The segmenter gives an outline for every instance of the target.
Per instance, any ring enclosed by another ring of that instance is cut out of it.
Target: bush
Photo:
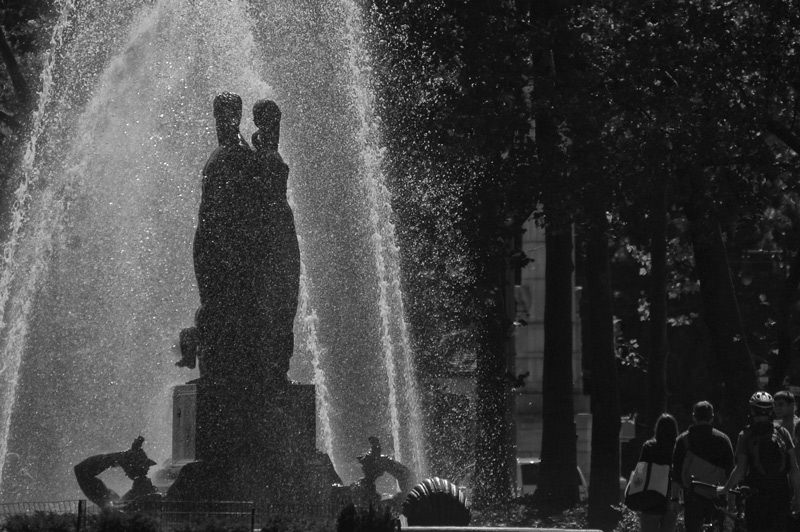
[[[15,515],[8,517],[2,527],[2,532],[72,532],[75,530],[77,517],[75,514],[59,514],[51,512],[38,512],[29,515],[25,514]]]
[[[256,523],[256,529],[260,529],[263,532],[332,532],[332,527],[330,522],[323,523],[304,518],[292,517],[281,515],[272,515],[260,524]],[[185,524],[183,527],[175,529],[175,532],[250,532],[250,525],[240,523],[232,524],[221,521],[212,521],[204,523],[196,522]]]
[[[243,525],[226,525],[223,523],[212,523],[214,522],[200,525],[187,525],[183,528],[175,530],[178,532],[250,532],[250,527]]]
[[[333,528],[332,519],[327,519],[322,521],[303,517],[290,517],[283,515],[272,515],[266,522],[262,522],[260,528],[262,532],[332,532]]]
[[[158,532],[160,528],[158,521],[146,513],[124,513],[116,511],[109,511],[87,516],[82,528],[82,532]],[[0,527],[0,532],[75,532],[78,517],[74,514],[60,514],[49,512],[38,512],[34,514],[21,514],[8,517]],[[333,520],[318,521],[302,518],[275,515],[270,517],[259,528],[264,532],[333,532]],[[175,529],[175,532],[250,532],[250,525],[239,523],[234,524],[220,520],[209,520],[198,516],[197,521],[186,523]],[[361,522],[371,523],[370,517]],[[361,528],[360,531],[374,530]],[[383,528],[375,532],[383,532]]]
[[[391,510],[387,507],[380,514],[371,504],[368,509],[360,508],[356,508],[352,503],[341,511],[338,518],[336,532],[394,532],[399,529],[399,521],[392,515]]]
[[[621,505],[613,507],[619,511],[621,516],[619,521],[613,531],[614,532],[640,532],[641,528],[640,521],[640,512],[632,511],[622,504]],[[685,524],[681,513],[678,517],[674,532],[685,532]]]
[[[88,521],[86,529],[91,532],[159,532],[159,526],[157,521],[147,515],[141,514],[128,514],[120,512],[108,511],[104,511],[96,516],[90,517]]]
[[[617,525],[612,532],[640,532],[640,521],[638,512],[632,511],[623,505],[614,507],[619,510],[621,517]]]

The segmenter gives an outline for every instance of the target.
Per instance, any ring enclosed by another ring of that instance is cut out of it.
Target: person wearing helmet
[[[772,397],[768,392],[759,391],[752,395],[749,402],[751,421],[749,425],[739,433],[736,448],[736,464],[727,481],[718,494],[725,494],[742,481],[753,490],[746,502],[745,521],[748,532],[773,532],[786,530],[792,509],[800,509],[800,472],[791,435],[784,427],[773,424],[773,412],[774,402]],[[733,499],[729,497],[729,504],[733,510]]]
[[[768,393],[763,391],[753,393],[749,401],[751,417],[753,416],[762,415],[771,416],[774,409],[774,401],[772,396]]]

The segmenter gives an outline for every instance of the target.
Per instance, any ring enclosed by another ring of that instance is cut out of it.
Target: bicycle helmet
[[[768,393],[760,390],[752,395],[749,401],[750,408],[752,415],[770,415],[773,410],[773,404],[774,402],[772,396]]]

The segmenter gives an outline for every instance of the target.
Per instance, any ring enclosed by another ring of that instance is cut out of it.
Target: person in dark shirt
[[[683,471],[689,449],[693,455],[718,468],[719,478],[714,480],[718,483],[724,483],[734,467],[733,449],[729,437],[712,426],[714,412],[712,404],[706,401],[700,401],[693,406],[693,425],[678,437],[673,456],[673,479],[682,486],[684,505],[684,521],[687,532],[699,532],[704,523],[713,519],[715,493],[704,493],[691,485],[692,478],[684,478]]]
[[[773,397],[773,410],[775,417],[774,423],[787,429],[792,437],[796,448],[798,443],[797,434],[797,428],[800,424],[800,418],[796,414],[796,403],[794,395],[788,390],[777,391]]]
[[[793,392],[786,390],[782,390],[775,393],[773,397],[773,410],[775,417],[774,423],[787,429],[792,437],[793,442],[795,446],[795,456],[797,457],[800,451],[797,431],[800,426],[800,418],[796,414],[796,402]],[[787,525],[787,532],[800,532],[800,516],[794,514],[790,516]]]
[[[678,433],[677,421],[670,414],[662,414],[656,422],[654,438],[644,442],[638,462],[645,462],[663,465],[671,465],[672,461],[673,451]],[[679,506],[675,497],[677,486],[673,480],[666,500],[662,503],[641,513],[640,519],[642,532],[674,532]]]

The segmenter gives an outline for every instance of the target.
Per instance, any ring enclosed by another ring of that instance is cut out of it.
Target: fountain
[[[200,192],[200,170],[216,143],[209,102],[224,90],[239,93],[248,106],[261,97],[275,99],[284,111],[281,151],[291,169],[289,184],[302,255],[301,299],[295,325],[295,347],[290,376],[298,382],[317,385],[317,448],[329,454],[343,480],[353,482],[359,474],[356,460],[366,435],[376,435],[419,480],[426,472],[409,339],[404,325],[391,211],[381,172],[381,153],[355,0],[289,1],[249,4],[242,0],[63,0],[54,30],[29,144],[20,168],[0,285],[2,305],[0,457],[3,461],[0,500],[57,500],[80,497],[71,467],[88,455],[119,449],[140,433],[148,439],[148,454],[162,463],[171,454],[170,403],[173,387],[197,376],[175,367],[171,348],[178,330],[191,325],[198,302],[191,253]],[[247,113],[241,129],[247,138],[255,129]]]

